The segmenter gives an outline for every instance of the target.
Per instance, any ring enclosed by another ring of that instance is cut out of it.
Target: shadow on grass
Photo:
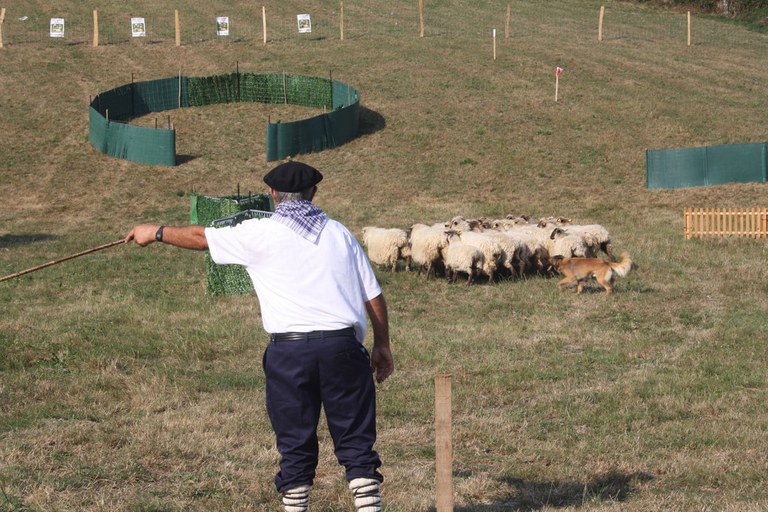
[[[382,115],[375,111],[366,108],[360,105],[359,114],[359,135],[369,135],[384,129],[386,126],[386,120]]]
[[[181,165],[199,158],[200,155],[177,154],[176,157],[176,166]]]
[[[636,486],[653,479],[651,475],[642,472],[626,473],[615,471],[596,476],[586,482],[536,482],[515,478],[501,479],[501,483],[514,490],[510,495],[492,504],[472,505],[454,508],[458,512],[522,511],[534,511],[546,508],[556,508],[577,507],[604,502],[624,502],[637,492]]]
[[[10,248],[16,246],[34,243],[42,241],[55,240],[57,237],[53,235],[45,234],[36,234],[25,234],[17,235],[9,234],[0,236],[0,249]]]

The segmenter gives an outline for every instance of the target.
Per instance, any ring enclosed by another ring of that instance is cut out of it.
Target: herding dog
[[[558,287],[562,291],[563,287],[577,283],[577,293],[582,294],[585,281],[594,276],[598,283],[604,287],[607,295],[612,293],[615,276],[626,277],[634,264],[627,252],[622,252],[620,261],[614,262],[599,258],[583,258],[579,257],[565,258],[561,256],[555,256],[552,260],[553,267],[565,277],[558,282]]]

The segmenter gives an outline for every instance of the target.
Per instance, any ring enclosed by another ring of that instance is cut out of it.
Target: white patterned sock
[[[349,482],[349,488],[352,492],[356,508],[358,512],[381,512],[381,499],[379,481],[374,479],[366,478],[355,478]]]
[[[305,512],[308,510],[309,498],[309,492],[312,486],[304,485],[285,491],[283,494],[282,500],[285,512]]]

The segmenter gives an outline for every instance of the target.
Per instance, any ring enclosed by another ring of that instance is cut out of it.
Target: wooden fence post
[[[4,21],[6,10],[6,8],[1,8],[0,11],[0,48],[3,48],[2,27]]]
[[[691,11],[688,11],[687,14],[687,44],[690,48],[691,44],[691,27],[692,23],[691,16]]]
[[[508,1],[507,6],[505,21],[505,39],[508,39],[510,34],[510,28],[511,8],[510,4]]]
[[[98,15],[98,11],[94,9],[93,12],[93,38],[92,47],[99,47],[99,30]]]
[[[179,11],[177,8],[175,11],[175,39],[176,47],[180,47],[181,43],[181,37],[180,24]]]
[[[267,45],[267,26],[266,13],[266,9],[264,5],[262,8],[262,16],[263,38],[263,44]]]
[[[342,0],[340,3],[340,40],[343,41],[344,39],[344,5]]]
[[[603,27],[605,8],[604,6],[601,6],[599,16],[599,20],[598,41],[602,43],[603,37]]]
[[[435,376],[435,431],[436,453],[436,512],[452,512],[454,504],[453,492],[452,451],[452,423],[451,374]]]
[[[424,26],[423,5],[423,0],[419,0],[419,6],[420,28],[420,38],[424,38]]]

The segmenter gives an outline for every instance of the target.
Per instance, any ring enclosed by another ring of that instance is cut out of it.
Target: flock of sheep
[[[614,261],[609,231],[599,224],[579,225],[561,217],[550,217],[533,220],[527,216],[506,215],[506,218],[493,220],[488,218],[468,219],[458,216],[447,222],[430,225],[415,224],[408,229],[367,226],[362,229],[362,242],[372,263],[396,271],[401,260],[408,271],[413,267],[426,273],[427,278],[441,274],[453,283],[459,274],[467,275],[467,285],[475,282],[478,277],[487,279],[489,283],[500,277],[516,278],[536,274],[547,274],[551,272],[550,260],[555,256],[572,257],[597,257],[601,251]]]

